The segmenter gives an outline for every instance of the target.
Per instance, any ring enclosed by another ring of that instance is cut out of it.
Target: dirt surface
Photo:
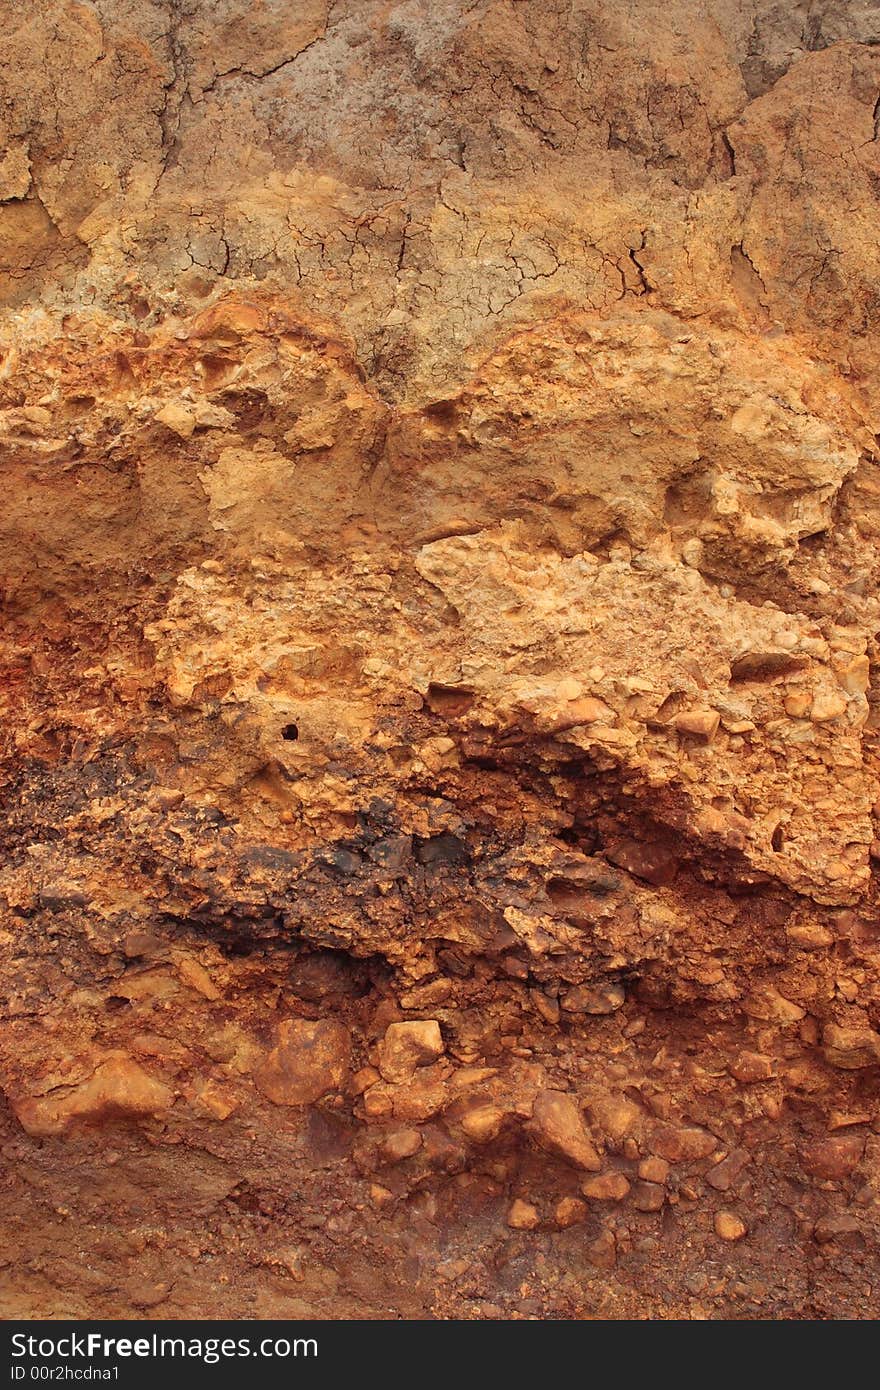
[[[0,796],[0,1313],[6,1317],[641,1318],[872,1318],[878,1313],[880,1206],[880,923],[878,919],[878,372],[880,10],[860,0],[780,5],[745,0],[438,0],[176,0],[0,1],[0,582],[3,591]]]

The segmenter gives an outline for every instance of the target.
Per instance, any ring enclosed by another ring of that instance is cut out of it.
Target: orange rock
[[[630,1192],[630,1183],[623,1172],[611,1172],[606,1174],[601,1174],[585,1179],[581,1185],[581,1192],[593,1201],[620,1201]]]
[[[580,1111],[571,1097],[560,1091],[544,1090],[537,1095],[533,1104],[531,1120],[528,1127],[541,1147],[559,1155],[582,1170],[598,1172],[601,1166],[599,1155],[587,1132]]]
[[[30,1134],[37,1136],[63,1135],[79,1124],[95,1125],[118,1120],[138,1119],[162,1113],[172,1105],[173,1094],[168,1086],[152,1077],[131,1059],[122,1056],[112,1058],[99,1065],[89,1079],[60,1094],[55,1091],[45,1096],[24,1099],[13,1106],[23,1128]]]
[[[562,1230],[581,1223],[586,1219],[588,1212],[587,1204],[577,1198],[568,1196],[562,1198],[557,1204],[554,1214],[554,1220]]]
[[[839,1181],[848,1176],[861,1162],[865,1147],[865,1141],[861,1136],[841,1134],[827,1137],[805,1146],[801,1151],[801,1158],[804,1169],[812,1176],[822,1179]]]
[[[441,1056],[445,1049],[439,1025],[436,1019],[390,1023],[378,1048],[378,1063],[381,1074],[389,1082],[402,1082],[412,1077],[417,1067],[428,1065]]]
[[[261,1092],[273,1103],[286,1106],[309,1105],[331,1090],[339,1090],[344,1084],[348,1075],[351,1047],[351,1040],[347,1029],[335,1020],[321,1019],[314,1022],[302,1019],[287,1019],[277,1027],[277,1043],[254,1073],[254,1081]]]
[[[662,1125],[654,1131],[652,1143],[658,1154],[671,1162],[686,1162],[708,1157],[716,1150],[718,1142],[710,1132],[698,1127],[677,1127],[673,1125]]]
[[[536,1207],[530,1202],[517,1198],[512,1202],[507,1215],[507,1224],[511,1229],[522,1230],[532,1230],[540,1223],[540,1216]]]

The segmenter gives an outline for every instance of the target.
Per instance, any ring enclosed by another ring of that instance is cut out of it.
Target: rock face
[[[862,0],[665,0],[300,0],[0,1],[0,577],[1,591],[0,1134],[10,1195],[0,1216],[0,1309],[6,1316],[157,1317],[876,1317],[874,1250],[880,1234],[880,1054],[878,578],[880,15]]]

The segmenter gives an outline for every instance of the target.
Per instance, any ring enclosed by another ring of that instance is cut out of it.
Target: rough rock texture
[[[880,349],[880,9],[859,0],[57,0],[0,0],[0,579],[3,595],[0,1121],[0,1308],[7,1315],[865,1318],[880,1307],[880,928],[877,909]]]

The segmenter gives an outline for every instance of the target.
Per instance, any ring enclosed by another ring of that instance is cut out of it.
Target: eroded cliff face
[[[880,926],[877,914],[878,367],[880,14],[874,4],[571,0],[159,0],[5,1],[0,49],[0,420],[4,803],[0,938],[3,1312],[41,1316],[868,1317],[876,1314],[880,1184]]]

